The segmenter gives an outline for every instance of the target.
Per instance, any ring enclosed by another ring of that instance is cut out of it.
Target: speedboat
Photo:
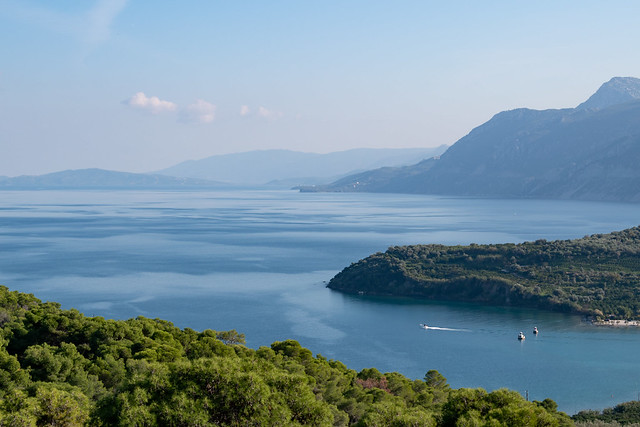
[[[424,329],[428,329],[429,328],[428,325],[424,324],[421,323],[419,326]]]
[[[521,332],[523,331],[519,332],[518,336],[518,340],[524,340],[525,338],[525,336],[523,332]]]
[[[534,327],[533,329],[533,333],[537,335],[538,334],[538,330],[537,327]]]

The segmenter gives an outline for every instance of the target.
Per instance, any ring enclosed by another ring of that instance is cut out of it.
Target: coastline
[[[636,327],[640,326],[640,320],[620,320],[612,319],[610,320],[590,320],[591,324],[598,326],[622,327],[629,327],[631,326]]]

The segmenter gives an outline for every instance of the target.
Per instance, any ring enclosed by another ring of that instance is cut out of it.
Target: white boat
[[[422,324],[419,324],[420,327],[424,329],[429,329],[428,325],[424,324],[420,323]]]
[[[525,336],[523,332],[521,332],[523,331],[519,332],[518,336],[518,340],[524,340],[525,338]]]
[[[537,327],[534,327],[533,329],[533,333],[537,335],[538,334],[538,330]]]

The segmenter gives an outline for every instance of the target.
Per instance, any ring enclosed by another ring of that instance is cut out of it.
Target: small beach
[[[619,327],[636,326],[640,326],[640,321],[636,320],[616,320],[612,319],[610,320],[606,320],[600,321],[592,320],[591,323],[597,326],[610,326]]]

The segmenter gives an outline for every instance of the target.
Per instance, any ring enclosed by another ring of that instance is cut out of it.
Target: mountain
[[[600,109],[615,105],[633,101],[640,100],[640,79],[629,77],[614,77],[608,82],[602,85],[597,92],[592,95],[588,100],[578,106],[577,109]]]
[[[448,146],[443,146],[432,148],[394,149],[356,149],[325,154],[308,153],[285,150],[265,150],[213,156],[204,159],[187,161],[157,172],[164,175],[212,180],[241,184],[271,184],[289,187],[295,185],[323,182],[329,183],[341,177],[360,171],[386,166],[398,166],[412,164],[426,158],[438,155],[444,152]]]
[[[0,177],[0,189],[50,189],[54,188],[75,189],[96,189],[100,188],[109,189],[126,189],[149,188],[175,189],[216,187],[225,184],[202,180],[180,178],[158,175],[118,172],[99,169],[82,169],[80,170],[69,170],[36,176]]]
[[[426,160],[415,165],[398,168],[383,168],[352,175],[326,186],[304,187],[302,191],[356,191],[417,193],[485,197],[573,199],[640,202],[640,84],[640,78],[613,78],[603,85],[593,96],[576,108],[545,110],[541,111],[523,108],[500,113],[459,140],[440,157]]]

